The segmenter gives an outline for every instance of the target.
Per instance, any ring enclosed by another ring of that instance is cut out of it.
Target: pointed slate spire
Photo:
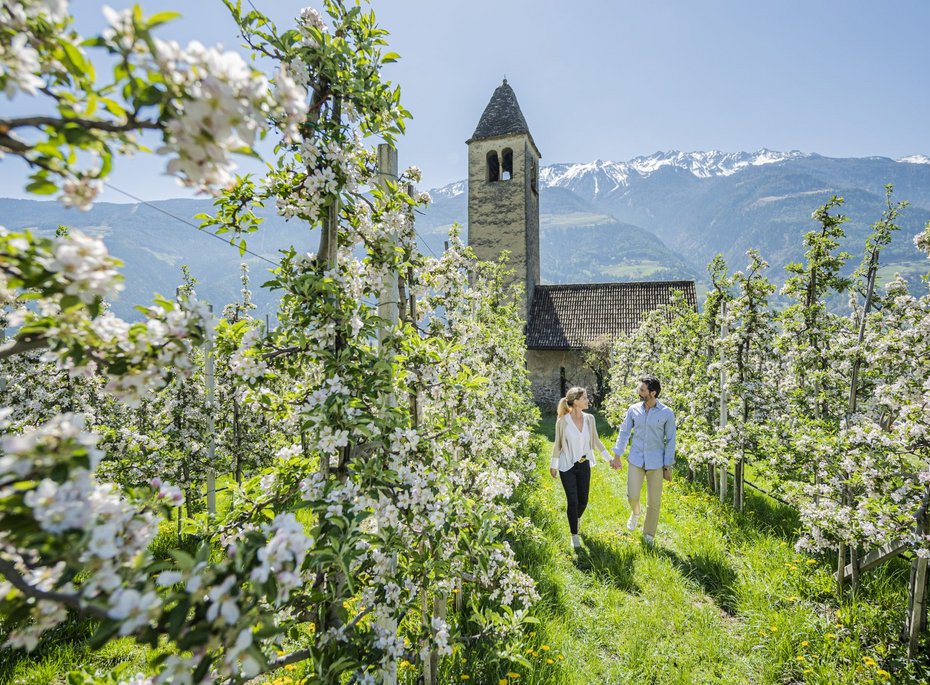
[[[506,135],[524,133],[532,138],[529,129],[514,92],[505,78],[502,84],[496,89],[482,115],[475,131],[467,143],[475,141]]]

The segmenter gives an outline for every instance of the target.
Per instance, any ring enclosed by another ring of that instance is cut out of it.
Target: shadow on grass
[[[725,560],[717,556],[699,553],[683,558],[673,551],[660,546],[652,547],[654,553],[669,560],[680,572],[683,576],[697,583],[719,608],[731,616],[736,614],[738,601],[736,590],[738,579],[737,572],[727,564]]]
[[[774,536],[792,542],[796,541],[801,522],[797,509],[751,488],[747,485],[744,490],[744,512],[734,512],[735,532],[743,534],[752,533],[760,533]],[[696,492],[716,497],[710,494],[705,479],[700,475],[695,481],[686,482],[687,487]],[[731,478],[728,487],[727,506],[732,507],[733,482]]]
[[[747,528],[778,537],[785,540],[792,541],[796,540],[800,524],[799,513],[795,508],[772,499],[747,487],[745,491],[744,502],[744,510],[741,514],[737,514],[737,523],[742,528]]]
[[[584,537],[584,546],[577,550],[575,554],[575,566],[581,571],[597,575],[602,581],[630,594],[638,594],[641,590],[634,580],[634,571],[636,552],[632,546],[617,543],[599,536]]]

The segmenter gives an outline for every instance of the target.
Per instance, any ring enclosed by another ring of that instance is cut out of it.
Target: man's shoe
[[[627,530],[631,532],[635,531],[638,525],[639,514],[635,513],[631,513],[626,524]]]
[[[654,536],[652,535],[645,535],[644,534],[643,539],[646,545],[650,546],[654,545]]]
[[[571,536],[571,541],[572,547],[577,549],[581,547],[581,542],[579,536],[576,534]]]

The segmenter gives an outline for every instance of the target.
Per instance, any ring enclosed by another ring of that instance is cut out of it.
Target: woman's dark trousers
[[[571,534],[578,535],[578,523],[586,508],[588,501],[590,481],[590,461],[577,461],[570,470],[564,472],[560,471],[560,478],[567,497],[567,513]]]

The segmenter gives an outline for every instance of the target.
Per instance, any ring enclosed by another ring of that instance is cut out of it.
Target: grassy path
[[[746,513],[738,514],[681,477],[666,485],[656,546],[650,549],[642,541],[641,531],[627,533],[626,470],[616,473],[601,461],[592,473],[591,500],[581,526],[583,549],[571,550],[560,482],[548,476],[548,453],[539,463],[539,487],[527,495],[527,514],[543,532],[542,538],[520,547],[524,563],[538,581],[542,596],[540,638],[562,660],[522,676],[520,682],[596,684],[631,683],[857,683],[895,681],[922,682],[907,675],[914,665],[902,665],[894,633],[903,618],[907,565],[899,562],[866,577],[859,598],[838,609],[833,598],[832,561],[798,555],[793,548],[796,517],[790,508],[775,505],[755,492],[747,492]],[[542,424],[551,447],[552,418]],[[601,436],[607,447],[612,437],[603,426]]]

